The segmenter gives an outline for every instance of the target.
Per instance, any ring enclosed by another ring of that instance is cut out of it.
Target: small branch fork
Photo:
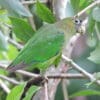
[[[79,71],[79,72],[82,73],[83,75],[86,76],[87,78],[90,79],[90,81],[95,81],[95,83],[97,83],[98,85],[100,85],[100,80],[98,80],[95,77],[74,62],[72,60],[63,55],[62,55],[62,59],[65,60],[66,63],[69,63],[70,65],[72,65],[73,68]],[[96,80],[97,80],[97,81]]]

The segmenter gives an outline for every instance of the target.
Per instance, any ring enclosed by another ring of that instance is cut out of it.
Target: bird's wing
[[[37,31],[33,37],[29,40],[25,46],[18,55],[13,62],[9,65],[7,69],[9,70],[13,69],[17,70],[15,69],[20,69],[20,64],[23,67],[29,65],[31,65],[35,63],[43,62],[50,59],[51,58],[57,55],[61,50],[62,46],[64,42],[64,36],[63,32],[61,32],[58,28],[53,25],[47,25],[47,27],[46,25],[44,29],[44,27]]]

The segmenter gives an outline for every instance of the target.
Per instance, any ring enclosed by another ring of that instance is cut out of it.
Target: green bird
[[[53,24],[45,25],[38,30],[36,31],[35,35],[33,35],[31,39],[25,44],[24,48],[20,51],[18,55],[13,61],[7,68],[7,70],[11,71],[12,72],[17,70],[20,69],[30,66],[32,66],[34,68],[39,68],[40,70],[44,70],[48,68],[51,64],[55,64],[55,61],[56,63],[58,57],[60,56],[65,43],[67,43],[67,42],[70,38],[75,32],[76,31],[75,26],[76,23],[78,25],[80,23],[77,21],[75,21],[71,18],[66,18],[66,19],[59,21]],[[78,29],[77,30],[78,32]],[[78,22],[78,24],[77,23]]]

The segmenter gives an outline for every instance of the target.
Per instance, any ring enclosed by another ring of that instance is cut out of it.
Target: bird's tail
[[[6,69],[10,72],[16,72],[14,71],[19,70],[25,68],[27,65],[23,63],[22,63],[15,65],[14,65],[11,63]]]

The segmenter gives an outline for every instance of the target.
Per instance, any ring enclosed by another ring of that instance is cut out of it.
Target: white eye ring
[[[82,22],[83,21],[79,19],[75,19],[75,24],[80,25]]]

